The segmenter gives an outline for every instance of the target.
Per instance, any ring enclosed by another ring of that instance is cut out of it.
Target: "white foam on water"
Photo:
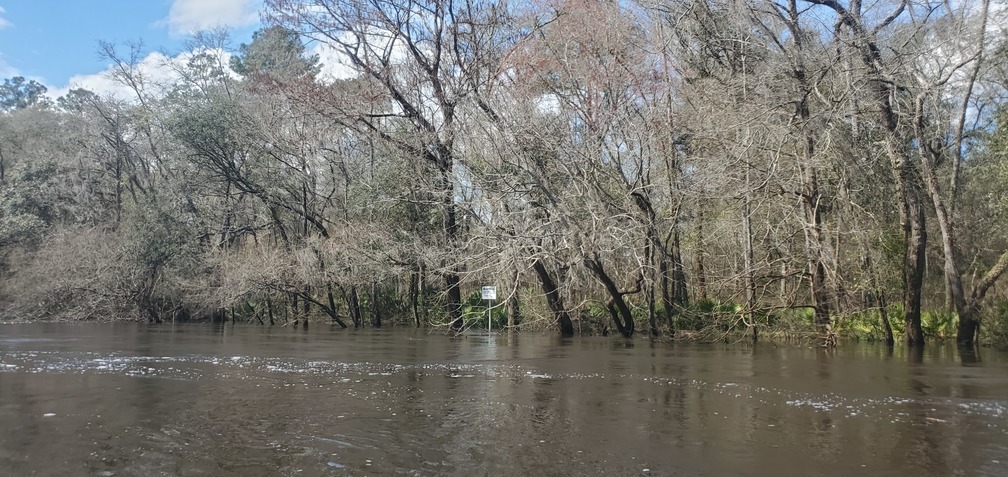
[[[828,393],[807,393],[738,381],[716,382],[693,378],[633,374],[577,372],[569,373],[553,373],[521,364],[493,362],[475,363],[437,363],[397,364],[363,361],[359,362],[281,357],[218,356],[198,355],[168,356],[135,356],[119,353],[40,351],[12,351],[0,352],[0,372],[91,374],[119,375],[148,379],[196,380],[210,378],[253,379],[266,386],[306,386],[318,384],[304,379],[294,383],[298,377],[322,376],[333,386],[340,386],[353,396],[353,384],[380,380],[391,388],[394,381],[384,379],[407,372],[434,378],[465,379],[561,380],[635,381],[657,386],[667,386],[716,392],[728,398],[769,406],[804,409],[849,418],[904,421],[925,412],[935,419],[925,421],[932,425],[948,425],[946,417],[954,413],[992,417],[990,427],[1008,430],[1008,400],[977,400],[896,396],[870,398]]]

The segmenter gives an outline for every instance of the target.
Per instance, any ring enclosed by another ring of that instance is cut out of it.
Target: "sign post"
[[[487,307],[488,329],[488,333],[492,332],[491,331],[491,325],[492,321],[491,314],[491,310],[493,306],[492,302],[496,299],[496,286],[483,286],[481,292],[482,299],[489,301],[489,306]]]

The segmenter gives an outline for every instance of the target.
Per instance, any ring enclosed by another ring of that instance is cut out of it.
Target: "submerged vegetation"
[[[1008,263],[1008,111],[1004,104],[1008,75],[1004,11],[980,2],[709,1],[705,0],[503,2],[267,0],[264,15],[268,26],[232,51],[224,31],[197,34],[193,49],[156,76],[140,62],[141,52],[100,45],[129,99],[75,89],[52,102],[38,83],[12,77],[0,92],[0,314],[6,319],[242,320],[266,324],[323,322],[346,327],[396,325],[541,330],[708,340],[772,337],[833,344],[837,338],[923,343],[924,339],[954,339],[963,344],[1008,342],[1008,298],[999,283]],[[498,299],[488,313],[479,288],[495,284]]]

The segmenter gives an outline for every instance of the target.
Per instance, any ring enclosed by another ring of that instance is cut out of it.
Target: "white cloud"
[[[64,95],[71,89],[81,88],[89,90],[101,96],[109,96],[124,100],[136,100],[136,94],[131,89],[117,81],[113,77],[114,67],[110,66],[102,72],[90,74],[78,74],[71,77],[65,87],[59,88],[50,88],[49,94],[53,97],[58,97]],[[158,84],[178,77],[168,65],[169,59],[160,52],[154,52],[149,54],[137,64],[136,72],[144,79],[146,88],[158,88]]]
[[[324,82],[332,82],[337,80],[355,78],[360,76],[360,72],[355,68],[346,54],[337,47],[332,46],[328,38],[316,38],[310,52],[319,56],[321,67],[318,79]],[[389,57],[389,61],[394,64],[405,62],[408,56],[406,45],[399,41],[392,44],[393,35],[381,30],[376,30],[366,35],[363,49],[368,51],[363,52],[361,56],[382,56],[387,53]],[[343,33],[340,37],[340,41],[350,44],[354,44],[354,36],[350,33]]]
[[[316,43],[312,49],[311,53],[318,55],[321,64],[321,68],[318,75],[318,79],[324,82],[330,83],[338,80],[354,78],[360,74],[352,67],[349,59],[340,51],[324,43]]]
[[[3,16],[6,12],[4,8],[0,6],[0,29],[4,29],[13,25],[5,18]]]
[[[166,20],[170,33],[174,35],[187,35],[192,33],[217,27],[230,27],[234,28],[252,25],[258,21],[258,12],[261,6],[261,0],[174,0],[170,8],[169,14]]]
[[[151,52],[137,64],[134,74],[143,79],[145,92],[157,96],[164,94],[182,79],[178,71],[185,68],[194,53],[186,52],[170,58],[159,52]],[[119,99],[132,102],[137,100],[137,96],[134,91],[114,78],[114,66],[109,66],[105,71],[92,74],[81,74],[71,77],[66,86],[59,88],[49,88],[48,95],[54,98],[65,95],[69,90],[78,88],[87,89],[101,96],[109,96]],[[227,67],[230,57],[230,53],[215,49],[214,54],[219,55],[221,64]],[[228,69],[229,74],[234,74]]]

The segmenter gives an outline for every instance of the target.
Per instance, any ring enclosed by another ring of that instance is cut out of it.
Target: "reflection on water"
[[[455,338],[413,330],[336,330],[217,326],[67,325],[0,325],[0,475],[83,475],[848,475],[863,472],[885,475],[1007,475],[1008,466],[1008,355],[987,350],[966,355],[938,345],[916,354],[897,348],[853,346],[833,351],[785,347],[666,344],[599,337],[567,339],[535,335],[472,335]]]

